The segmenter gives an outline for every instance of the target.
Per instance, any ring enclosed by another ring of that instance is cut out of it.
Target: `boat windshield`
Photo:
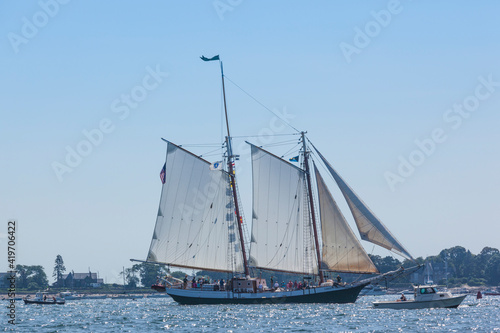
[[[426,288],[420,288],[420,294],[427,294],[436,293],[436,290],[434,288],[430,287]]]

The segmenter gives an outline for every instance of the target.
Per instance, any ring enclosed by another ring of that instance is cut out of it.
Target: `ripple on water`
[[[393,299],[394,295],[376,297],[362,297],[354,304],[317,304],[219,305],[181,306],[169,299],[106,300],[81,300],[69,301],[63,306],[48,306],[26,305],[16,301],[16,313],[18,321],[15,331],[26,332],[146,332],[152,331],[199,332],[266,332],[270,331],[289,332],[315,332],[319,331],[336,332],[403,332],[426,331],[438,332],[489,331],[500,331],[500,326],[497,319],[500,306],[500,297],[486,297],[478,301],[471,297],[466,298],[462,306],[456,309],[433,309],[407,310],[373,309],[372,302],[376,300]],[[8,331],[10,327],[5,327],[4,331]]]

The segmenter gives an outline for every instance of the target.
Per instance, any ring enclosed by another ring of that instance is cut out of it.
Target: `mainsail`
[[[253,192],[252,232],[250,254],[250,265],[262,269],[291,272],[302,274],[313,274],[318,272],[314,245],[311,239],[311,228],[309,222],[309,211],[305,202],[305,174],[303,170],[256,146],[251,144]]]
[[[339,272],[362,273],[378,273],[378,271],[349,226],[327,187],[315,164],[314,166],[316,179],[318,190],[319,203],[321,219],[322,243],[322,269]]]
[[[313,145],[314,148],[337,183],[347,202],[352,213],[360,234],[361,239],[368,241],[397,253],[409,259],[413,260],[413,258],[397,239],[392,234],[384,225],[371,211],[366,205],[340,176],[323,156]]]
[[[147,261],[164,263],[179,267],[203,269],[228,272],[243,271],[242,259],[231,190],[229,183],[229,173],[219,170],[210,170],[210,163],[167,141],[166,168],[166,179],[163,185],[157,219],[148,255]]]

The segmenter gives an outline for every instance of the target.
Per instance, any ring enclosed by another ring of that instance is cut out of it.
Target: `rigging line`
[[[282,141],[266,144],[265,144],[260,147],[269,146],[278,145],[283,143],[290,144],[295,143],[298,141],[296,140],[285,140],[287,141]]]
[[[294,144],[294,140],[293,142],[282,142],[265,145],[259,146],[257,147],[261,148],[277,147],[282,146],[289,146],[293,144]]]
[[[178,146],[181,147],[219,147],[223,144],[219,143],[209,143],[199,144],[195,143],[193,144],[183,144]]]
[[[285,134],[280,134],[262,135],[248,135],[232,136],[232,138],[245,138],[260,137],[264,136],[268,137],[281,136],[285,136],[300,135],[300,133],[283,133]]]
[[[283,242],[288,235],[291,228],[291,235],[295,234],[297,230],[292,225],[291,220],[293,216],[289,214],[288,219],[288,221],[287,226],[283,235],[281,239],[281,244],[283,244]],[[277,261],[274,265],[280,264],[284,259],[288,253],[288,252],[291,248],[290,244],[294,241],[292,237],[290,237],[289,243],[284,245],[290,245],[287,247],[285,246],[286,250],[284,251],[284,255],[279,259]],[[274,255],[269,261],[265,266],[269,266],[274,260],[277,256],[282,254],[277,251],[276,251]],[[290,211],[294,212],[295,210],[295,204],[299,205],[298,199],[297,201],[296,199],[292,206]],[[298,196],[299,189],[301,184],[299,180],[296,188],[295,195]]]
[[[214,153],[209,153],[203,154],[203,158],[211,157],[215,156],[219,156],[220,158],[220,153],[218,152]]]
[[[297,143],[295,146],[290,149],[284,154],[280,157],[282,158],[287,155],[289,154],[296,149],[299,144],[300,146],[300,143]]]
[[[211,156],[208,154],[212,154],[219,151],[220,148],[219,147],[217,148],[216,149],[205,153],[206,154],[199,155],[199,157],[208,156],[206,155]]]
[[[225,78],[237,87],[243,92],[247,95],[264,108],[270,112],[281,120],[287,125],[299,133],[301,132],[294,127],[287,121],[285,120],[279,115],[267,107],[251,95],[239,86],[229,78],[228,79],[227,75],[224,75]]]

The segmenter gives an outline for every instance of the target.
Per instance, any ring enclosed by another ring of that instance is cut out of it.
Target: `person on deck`
[[[405,293],[402,293],[400,299],[400,301],[406,301],[407,300],[404,294]]]

